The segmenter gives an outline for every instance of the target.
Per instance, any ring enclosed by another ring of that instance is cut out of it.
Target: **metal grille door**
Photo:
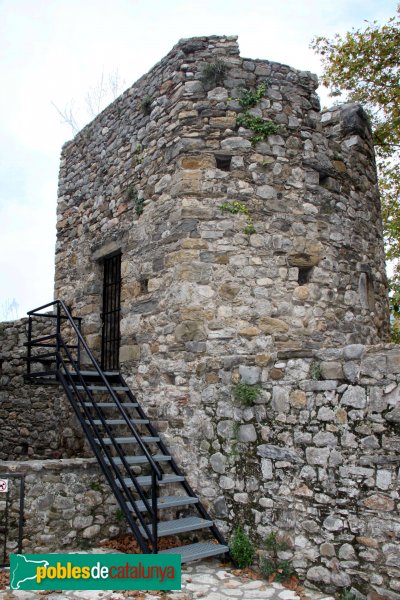
[[[102,323],[102,370],[119,370],[120,324],[120,303],[121,281],[121,254],[118,254],[104,260],[104,266],[103,302]]]

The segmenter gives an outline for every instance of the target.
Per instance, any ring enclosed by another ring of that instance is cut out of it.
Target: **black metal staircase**
[[[227,553],[229,549],[221,533],[188,483],[160,437],[120,373],[102,371],[81,333],[81,318],[72,317],[63,301],[57,300],[29,312],[27,352],[27,379],[30,383],[43,384],[61,384],[64,389],[92,450],[143,553],[179,553],[183,562]],[[159,537],[189,533],[197,530],[207,531],[210,541],[192,543],[166,550],[158,550]],[[159,519],[160,511],[169,516],[173,509],[179,509],[179,518]],[[162,494],[167,488],[172,491]]]

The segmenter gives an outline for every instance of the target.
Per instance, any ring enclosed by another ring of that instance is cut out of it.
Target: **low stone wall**
[[[50,552],[83,549],[97,545],[102,539],[114,536],[125,530],[125,524],[119,517],[116,502],[107,484],[94,459],[81,459],[14,461],[0,461],[0,478],[6,473],[20,473],[25,475],[25,508],[24,513],[25,521],[23,533],[23,553],[45,553]],[[16,550],[19,501],[18,493],[12,495],[11,520],[8,548],[11,552]],[[0,514],[5,510],[5,499],[0,498]]]
[[[82,434],[63,390],[57,386],[39,386],[24,383],[24,376],[26,369],[26,348],[24,344],[27,340],[27,319],[0,323],[0,460],[25,460],[29,458],[57,458],[82,455],[85,451]]]
[[[287,540],[292,550],[284,554],[307,582],[332,591],[352,585],[361,591],[386,589],[385,594],[400,592],[399,502],[400,430],[400,349],[391,345],[368,347],[359,344],[305,353],[275,352],[244,355],[187,358],[175,363],[175,386],[164,386],[161,372],[158,387],[156,376],[150,393],[145,381],[153,366],[142,364],[131,383],[138,387],[143,381],[143,403],[163,434],[167,444],[190,481],[228,536],[237,525],[242,525],[260,548],[267,534],[274,531]],[[239,383],[261,387],[253,405],[246,406],[234,398]],[[165,370],[172,366],[166,360]]]
[[[153,362],[152,354],[125,369],[127,378],[190,482],[228,537],[237,525],[242,525],[260,548],[269,532],[275,531],[289,543],[290,548],[284,555],[307,582],[332,591],[352,585],[363,593],[373,590],[389,598],[400,598],[399,504],[400,456],[400,348],[391,345],[367,346],[355,344],[339,348],[304,351],[277,351],[272,344],[250,353],[217,355],[183,352],[180,359]],[[94,461],[85,459],[21,461],[22,455],[17,462],[0,462],[0,473],[18,471],[26,474],[26,519],[24,551],[38,552],[81,547],[117,533],[120,527],[116,506]],[[22,382],[24,322],[15,322],[3,330],[3,393],[1,406],[4,430],[16,447],[23,434],[21,420],[31,415],[30,434],[32,455],[63,451],[61,422],[63,413],[57,409],[58,388],[17,387]],[[238,383],[257,390],[255,399],[247,405],[237,399]],[[35,411],[35,401],[44,407],[42,417]]]

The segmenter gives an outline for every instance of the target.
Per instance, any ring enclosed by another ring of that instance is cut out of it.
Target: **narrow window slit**
[[[221,155],[216,155],[215,157],[216,161],[216,165],[217,169],[225,171],[230,171],[232,157],[231,156]]]
[[[328,182],[329,176],[328,174],[324,172],[320,172],[319,175],[319,185],[324,187],[326,186]]]
[[[147,294],[148,292],[148,279],[146,278],[144,278],[140,280],[140,293],[143,294]]]
[[[299,267],[298,270],[298,281],[299,285],[303,285],[307,284],[310,281],[313,268],[311,267]]]

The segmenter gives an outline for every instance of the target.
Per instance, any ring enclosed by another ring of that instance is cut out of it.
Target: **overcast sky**
[[[382,23],[395,13],[397,0],[219,0],[194,2],[174,0],[0,0],[0,320],[5,318],[5,306],[14,300],[19,304],[18,317],[53,298],[55,222],[59,157],[62,144],[72,137],[70,128],[61,122],[52,102],[62,109],[73,101],[78,120],[85,125],[85,95],[104,75],[118,72],[128,87],[157,62],[182,38],[215,34],[238,35],[241,56],[274,60],[301,69],[321,73],[319,60],[308,46],[314,35],[332,35],[363,26],[365,20],[377,20]]]

